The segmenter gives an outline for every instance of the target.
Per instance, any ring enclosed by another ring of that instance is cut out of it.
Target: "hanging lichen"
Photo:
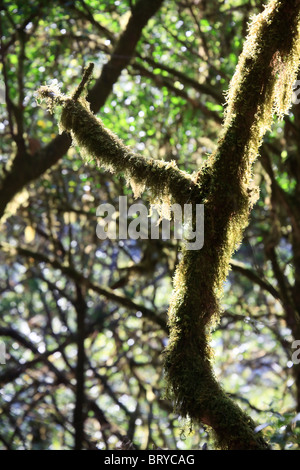
[[[213,427],[217,435],[219,444],[223,448],[264,449],[266,445],[259,435],[254,432],[255,427],[247,415],[231,402],[215,378],[211,363],[212,354],[209,344],[209,333],[219,318],[222,288],[228,273],[231,256],[241,241],[243,231],[248,222],[249,213],[255,200],[255,192],[251,186],[252,167],[264,134],[270,128],[275,111],[281,117],[289,108],[293,82],[296,77],[300,53],[299,28],[299,2],[271,1],[263,13],[254,19],[227,96],[227,108],[223,134],[216,151],[205,167],[205,177],[210,183],[205,202],[205,244],[200,252],[185,252],[175,275],[173,295],[169,310],[170,340],[165,352],[165,365],[169,396],[174,400],[179,413],[190,418],[194,424],[206,423]],[[201,182],[202,175],[201,170],[198,177]]]
[[[270,127],[275,112],[280,119],[289,109],[293,83],[296,77],[300,54],[299,25],[300,0],[271,0],[263,12],[254,18],[227,95],[227,106],[222,135],[216,151],[195,177],[179,170],[175,163],[169,163],[143,158],[124,145],[118,137],[104,127],[102,121],[91,113],[87,102],[80,95],[85,86],[81,85],[70,98],[60,95],[58,91],[44,86],[40,91],[40,95],[47,98],[51,106],[58,104],[62,105],[60,128],[64,131],[70,132],[74,141],[89,158],[94,158],[102,167],[123,175],[132,185],[137,197],[146,187],[150,189],[153,203],[170,204],[171,198],[181,204],[188,202],[194,205],[205,202],[205,245],[200,251],[183,249],[182,258],[176,271],[173,293],[168,314],[170,333],[169,343],[165,351],[165,375],[169,397],[174,401],[177,411],[195,424],[205,423],[213,428],[221,448],[232,449],[266,449],[267,445],[259,434],[255,433],[255,424],[226,394],[216,379],[212,368],[213,354],[210,345],[210,336],[212,329],[219,320],[221,311],[220,304],[224,284],[233,252],[238,248],[253,204],[258,194],[252,186],[252,166],[257,156],[264,134]]]
[[[111,131],[105,128],[100,118],[96,117],[90,110],[89,103],[75,92],[71,98],[62,95],[58,89],[53,87],[44,86],[39,89],[39,97],[47,99],[49,111],[53,111],[53,106],[63,105],[59,126],[60,132],[66,131],[71,133],[73,143],[79,147],[82,155],[87,160],[94,158],[101,167],[111,172],[123,175],[127,183],[131,185],[135,197],[139,197],[146,187],[151,189],[151,200],[156,204],[160,201],[165,204],[170,202],[170,194],[177,203],[184,204],[189,198],[192,190],[196,184],[193,178],[186,172],[179,170],[175,162],[165,162],[144,157],[135,153],[128,147]]]

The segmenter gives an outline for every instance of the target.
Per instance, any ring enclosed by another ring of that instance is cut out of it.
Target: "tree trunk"
[[[211,331],[221,315],[220,299],[232,256],[241,241],[243,232],[248,223],[249,214],[258,194],[251,184],[252,166],[257,156],[264,134],[271,126],[274,113],[281,117],[289,110],[293,83],[296,78],[300,54],[300,0],[271,0],[263,12],[254,19],[228,93],[226,113],[223,131],[216,151],[194,178],[171,164],[144,158],[134,154],[93,115],[84,99],[78,99],[77,91],[70,98],[56,95],[56,101],[63,105],[61,128],[71,133],[73,139],[103,166],[118,173],[125,172],[126,177],[140,192],[145,185],[153,191],[155,201],[159,196],[164,203],[166,196],[172,196],[172,200],[181,204],[188,200],[194,206],[205,203],[205,238],[204,247],[197,251],[185,249],[175,275],[174,289],[169,310],[170,341],[165,351],[165,371],[169,396],[174,400],[176,409],[181,415],[189,418],[194,425],[205,424],[213,428],[220,448],[253,450],[268,449],[268,445],[255,429],[255,424],[226,394],[214,376],[212,365],[212,352],[209,344]],[[53,106],[53,90],[43,86],[40,92],[42,97],[49,98]]]

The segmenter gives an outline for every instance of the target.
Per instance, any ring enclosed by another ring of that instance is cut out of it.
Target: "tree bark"
[[[89,93],[88,100],[94,112],[98,112],[105,102],[112,90],[113,86],[119,78],[123,70],[127,67],[134,55],[136,46],[141,37],[143,29],[151,17],[156,14],[163,3],[163,0],[139,0],[133,9],[128,24],[118,40],[111,58],[103,68],[99,78]],[[17,153],[12,163],[11,167],[3,178],[0,184],[0,218],[2,218],[9,202],[26,186],[31,182],[37,179],[60,160],[66,153],[71,145],[71,141],[70,136],[66,133],[57,136],[47,145],[33,155],[28,152]]]
[[[76,284],[76,288],[77,296],[75,306],[77,317],[77,361],[75,375],[76,380],[75,395],[75,406],[73,420],[75,435],[74,450],[82,450],[84,437],[85,405],[85,364],[86,360],[84,343],[85,337],[85,326],[86,304],[82,293],[82,289],[80,285]]]
[[[201,251],[185,250],[176,271],[173,293],[168,315],[169,319],[170,337],[165,353],[165,375],[169,396],[174,400],[176,409],[181,415],[189,418],[194,425],[205,424],[213,428],[220,448],[235,450],[261,450],[270,448],[257,430],[254,423],[226,394],[214,375],[212,364],[212,352],[210,346],[210,332],[219,320],[221,312],[220,300],[233,253],[241,242],[244,229],[247,225],[250,211],[257,197],[257,191],[251,186],[252,166],[257,157],[263,136],[270,127],[275,111],[281,118],[289,109],[293,83],[296,78],[300,56],[300,0],[271,0],[263,12],[254,18],[229,90],[223,132],[216,151],[199,171],[197,179],[188,187],[190,204],[205,203],[205,243]],[[137,179],[163,198],[167,167],[161,164],[161,171],[157,171],[154,161],[128,154],[128,149],[91,114],[84,100],[76,101],[71,98],[62,98],[64,105],[61,121],[62,128],[71,133],[73,139],[102,165],[118,172],[125,168],[130,172],[129,177],[134,179],[136,171],[143,168]],[[182,202],[180,189],[184,175],[173,167],[172,181],[166,186],[176,202]],[[155,179],[149,177],[152,167],[156,172]]]

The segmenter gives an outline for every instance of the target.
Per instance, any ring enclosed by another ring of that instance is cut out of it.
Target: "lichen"
[[[152,204],[170,205],[172,201],[182,204],[189,202],[195,209],[196,204],[205,202],[204,247],[200,250],[188,250],[183,247],[182,256],[174,277],[174,288],[168,313],[168,323],[170,331],[169,343],[164,352],[165,375],[167,394],[174,402],[176,410],[194,425],[205,424],[213,428],[220,447],[228,449],[267,449],[267,445],[260,435],[256,433],[254,423],[225,393],[215,377],[213,369],[213,352],[210,345],[211,332],[220,319],[223,288],[229,269],[231,257],[241,242],[257,192],[252,185],[252,166],[257,157],[264,133],[270,128],[275,112],[280,119],[289,109],[293,83],[296,77],[300,55],[299,22],[300,0],[271,0],[263,13],[253,18],[246,41],[227,95],[227,105],[222,133],[216,150],[195,176],[179,170],[174,162],[170,163],[145,158],[132,152],[118,137],[105,127],[100,119],[92,114],[86,101],[76,93],[70,98],[61,96],[57,98],[51,89],[43,90],[42,96],[48,96],[63,106],[60,125],[62,131],[70,132],[74,141],[89,158],[94,158],[102,168],[124,175],[127,182],[132,184],[135,195],[139,196],[145,187],[151,189]]]
[[[195,184],[190,175],[186,172],[179,170],[175,162],[165,162],[144,157],[135,153],[128,147],[112,132],[103,126],[101,119],[92,114],[86,101],[81,98],[76,102],[71,99],[65,101],[60,120],[60,130],[71,132],[73,141],[81,150],[83,157],[87,158],[94,158],[100,166],[108,171],[123,175],[127,183],[131,185],[136,198],[147,188],[151,190],[150,195],[151,201],[157,203],[158,199],[165,204],[167,199],[171,195],[174,202],[184,204]]]
[[[280,119],[288,111],[291,99],[292,85],[296,77],[300,54],[299,25],[299,2],[275,1],[269,3],[264,12],[253,19],[245,45],[227,95],[227,106],[222,134],[216,151],[198,174],[199,186],[204,188],[205,206],[205,226],[204,247],[198,252],[184,252],[174,278],[174,289],[168,313],[170,333],[169,343],[165,351],[165,376],[168,396],[173,400],[180,415],[188,417],[195,424],[206,423],[213,427],[218,437],[218,445],[223,448],[263,449],[268,447],[260,435],[255,433],[255,424],[227,396],[215,378],[212,366],[212,352],[210,346],[210,332],[219,320],[221,313],[221,302],[224,283],[228,274],[230,259],[241,242],[244,229],[248,225],[249,214],[258,194],[252,184],[252,166],[257,156],[264,134],[270,128],[275,112]]]

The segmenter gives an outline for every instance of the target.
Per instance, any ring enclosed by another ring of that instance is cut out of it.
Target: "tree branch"
[[[86,328],[85,321],[87,306],[83,295],[81,286],[76,283],[76,291],[77,295],[76,300],[74,303],[76,311],[77,320],[76,324],[77,330],[77,361],[75,374],[76,378],[76,400],[73,418],[75,433],[75,441],[74,450],[82,450],[84,436],[85,396],[84,388],[85,390],[85,364],[86,360],[84,344],[85,338],[86,337],[85,332]]]
[[[128,23],[123,33],[120,37],[115,47],[113,54],[107,63],[103,68],[100,76],[91,90],[88,95],[87,100],[91,103],[91,107],[95,113],[102,107],[112,90],[114,84],[119,78],[121,73],[128,65],[134,54],[135,48],[142,35],[142,31],[151,17],[156,13],[162,4],[164,0],[139,0],[134,7]],[[46,171],[59,161],[66,153],[71,145],[71,141],[70,136],[66,133],[57,136],[46,146],[32,156],[28,154],[24,156],[16,155],[9,171],[2,180],[0,186],[0,218],[2,217],[8,204],[13,198],[19,192],[27,185],[34,180],[38,178]]]
[[[275,110],[282,117],[290,105],[293,83],[296,78],[300,54],[300,0],[271,0],[263,12],[254,18],[229,90],[223,135],[217,149],[199,175],[200,181],[208,175],[209,186],[205,206],[205,243],[201,251],[185,251],[175,275],[174,288],[169,311],[170,338],[165,354],[166,379],[169,386],[169,393],[181,415],[190,417],[195,424],[206,423],[214,429],[220,448],[240,450],[265,449],[269,447],[260,434],[255,432],[255,426],[251,419],[228,397],[214,376],[209,332],[218,320],[221,312],[219,300],[228,271],[232,255],[240,243],[253,203],[251,187],[251,171],[265,132],[270,128]]]
[[[121,73],[129,64],[134,55],[136,46],[141,36],[142,31],[151,17],[158,11],[164,0],[139,0],[133,8],[129,21],[116,46],[108,63],[103,68],[100,76],[93,87],[88,94],[87,99],[91,104],[91,109],[95,114],[103,106],[106,100],[107,96],[111,93],[113,85],[118,79]]]
[[[260,276],[256,274],[256,272],[249,268],[243,263],[233,260],[231,260],[230,265],[231,263],[232,270],[239,273],[243,275],[253,282],[260,286],[260,287],[268,292],[276,299],[281,300],[281,296],[279,292],[269,283],[263,280]]]
[[[210,331],[220,316],[221,311],[219,302],[224,282],[227,276],[232,255],[241,241],[254,200],[251,186],[252,166],[257,156],[264,134],[270,128],[275,111],[281,118],[289,109],[293,83],[296,78],[300,56],[300,0],[271,0],[263,13],[253,19],[248,38],[230,86],[223,132],[216,151],[198,174],[198,185],[177,169],[146,160],[131,153],[117,137],[107,131],[99,120],[92,115],[84,101],[76,102],[69,98],[65,99],[61,120],[62,128],[71,132],[78,144],[108,168],[118,172],[125,171],[127,177],[139,184],[149,185],[160,197],[170,191],[176,202],[183,202],[189,192],[189,200],[194,204],[202,202],[205,195],[205,244],[201,251],[183,249],[183,254],[174,279],[174,289],[169,310],[170,339],[165,352],[165,368],[169,394],[174,401],[177,411],[183,416],[188,416],[194,424],[204,423],[214,428],[220,448],[250,450],[267,449],[268,445],[256,430],[253,422],[226,394],[216,379],[211,365]],[[113,56],[114,70],[106,73],[115,74],[121,57]],[[63,272],[70,272],[70,267],[62,267]],[[155,180],[151,174],[151,168],[154,168]],[[168,181],[167,169],[171,176]]]

